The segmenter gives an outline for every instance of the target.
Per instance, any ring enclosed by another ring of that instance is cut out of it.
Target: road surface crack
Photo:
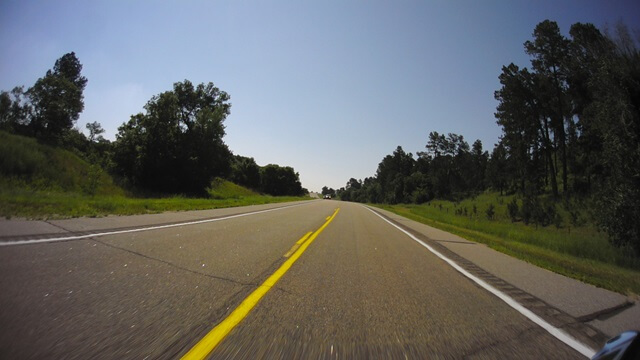
[[[201,272],[186,268],[175,264],[168,261],[150,256],[139,252],[104,242],[94,238],[89,238],[89,240],[92,240],[103,245],[135,255],[142,257],[146,259],[162,263],[177,269],[185,271],[194,274],[203,276],[214,279],[233,283],[234,284],[245,286],[256,286],[256,284],[252,282],[247,283],[232,279],[214,275]]]
[[[44,221],[44,222],[52,226],[60,229],[65,231],[69,233],[73,233],[74,232],[62,226],[51,222],[47,220]]]

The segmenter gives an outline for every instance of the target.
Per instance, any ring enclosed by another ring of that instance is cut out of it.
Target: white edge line
[[[410,233],[396,225],[368,207],[364,207],[414,240],[426,248],[431,252],[446,262],[456,270],[476,283],[480,286],[494,295],[506,303],[511,307],[541,327],[553,336],[583,355],[588,358],[594,357],[596,351],[582,343],[561,329],[557,328],[538,316],[509,296],[470,273],[453,261],[440,253]]]
[[[83,235],[63,237],[42,239],[12,241],[0,242],[0,247],[5,246],[11,246],[32,244],[65,241],[75,240],[120,234],[137,232],[169,228],[183,226],[195,225],[200,224],[225,220],[264,213],[304,205],[307,203],[302,204],[297,204],[252,212],[239,214],[218,218],[193,221],[173,224],[154,226],[144,227],[133,229],[107,232]]]

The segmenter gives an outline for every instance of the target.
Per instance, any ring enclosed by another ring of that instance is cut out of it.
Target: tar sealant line
[[[509,296],[467,271],[456,263],[416,237],[371,209],[367,207],[367,209],[414,240],[451,266],[456,270],[471,280],[503,301],[511,307],[541,327],[553,336],[583,355],[588,358],[594,357],[596,351],[582,343],[564,331],[552,325],[525,307]]]
[[[110,235],[114,235],[138,232],[170,228],[184,226],[194,225],[226,220],[247,216],[255,215],[270,212],[289,208],[304,205],[303,203],[275,208],[233,215],[217,218],[192,221],[171,224],[152,226],[142,227],[133,229],[112,231],[108,231],[97,233],[72,236],[65,236],[53,238],[11,241],[0,242],[0,246],[12,246],[65,241],[85,239]]]

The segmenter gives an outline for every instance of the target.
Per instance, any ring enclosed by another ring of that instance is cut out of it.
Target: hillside
[[[111,177],[97,165],[92,165],[75,154],[69,151],[44,145],[31,138],[0,132],[0,182],[4,191],[10,190],[35,191],[47,191],[77,193],[88,195],[124,195],[124,191],[116,185]]]
[[[93,165],[70,151],[39,144],[35,139],[0,132],[0,216],[7,218],[15,217],[36,218],[62,218],[84,216],[128,215],[134,214],[207,209],[311,199],[307,197],[278,197],[262,195],[224,179],[215,179],[208,190],[209,198],[193,198],[176,195],[150,198],[132,195],[117,185],[109,174],[97,165]]]
[[[255,196],[261,195],[251,190],[224,179],[216,178],[212,183],[210,188],[208,190],[209,195],[214,199],[238,199],[246,197]]]

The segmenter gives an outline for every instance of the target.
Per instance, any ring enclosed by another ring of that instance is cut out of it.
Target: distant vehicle
[[[322,198],[327,199],[331,199],[331,195],[327,194]]]

